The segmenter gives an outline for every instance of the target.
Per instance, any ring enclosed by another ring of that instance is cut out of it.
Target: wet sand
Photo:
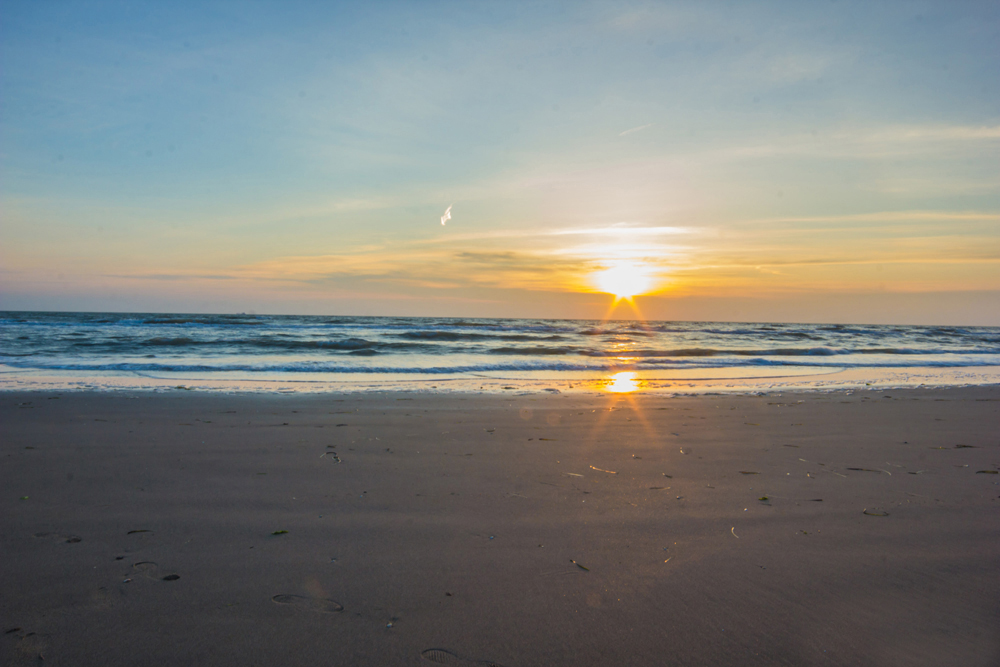
[[[487,660],[506,667],[541,665],[1000,665],[1000,409],[1000,387],[751,396],[530,395],[509,397],[435,394],[237,396],[203,393],[0,393],[0,665],[470,665]]]

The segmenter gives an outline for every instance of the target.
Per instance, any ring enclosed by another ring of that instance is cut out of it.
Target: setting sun
[[[623,298],[628,299],[636,295],[648,291],[651,285],[651,280],[645,267],[632,263],[620,262],[605,270],[595,274],[595,281],[601,290],[615,295],[619,299]]]

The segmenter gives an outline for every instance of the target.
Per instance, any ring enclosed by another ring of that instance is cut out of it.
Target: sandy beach
[[[727,396],[389,394],[233,395],[202,392],[9,392],[0,394],[0,663],[14,665],[590,665],[998,665],[1000,655],[1000,388],[993,387]]]

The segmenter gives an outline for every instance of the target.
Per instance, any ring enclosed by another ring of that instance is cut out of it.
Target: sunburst
[[[648,267],[632,262],[621,261],[613,264],[606,269],[596,273],[593,277],[596,284],[601,291],[615,295],[616,300],[626,299],[631,300],[634,296],[648,292],[652,285],[652,281]]]

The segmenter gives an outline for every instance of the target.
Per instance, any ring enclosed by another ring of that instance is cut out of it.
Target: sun
[[[634,296],[648,291],[652,282],[646,267],[630,262],[618,262],[609,268],[594,275],[595,282],[602,291],[613,294],[619,299],[630,299]]]

